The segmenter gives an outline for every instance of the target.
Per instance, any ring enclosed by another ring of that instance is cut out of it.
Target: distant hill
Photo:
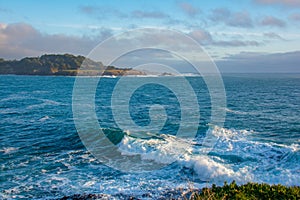
[[[39,57],[27,57],[20,60],[8,60],[0,59],[0,74],[30,75],[65,75],[69,76],[82,75],[84,76],[87,75],[91,76],[96,75],[112,75],[116,76],[129,75],[144,75],[145,73],[140,71],[134,70],[130,68],[118,68],[111,66],[105,67],[101,62],[97,62],[87,58],[83,56],[76,56],[69,54],[58,55],[54,54],[48,55],[43,55]],[[83,60],[84,62],[83,66],[82,66]]]

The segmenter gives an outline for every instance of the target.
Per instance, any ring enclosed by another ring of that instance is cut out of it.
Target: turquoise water
[[[300,185],[300,117],[300,75],[248,74],[250,75],[223,75],[227,99],[227,107],[222,108],[227,113],[224,127],[215,126],[210,122],[211,112],[210,95],[204,81],[199,77],[186,77],[197,95],[200,117],[196,137],[192,139],[180,140],[175,136],[179,128],[183,126],[188,129],[189,124],[181,124],[181,111],[177,96],[168,88],[154,84],[148,84],[138,89],[131,97],[129,106],[130,116],[137,126],[144,127],[151,123],[149,111],[151,105],[162,105],[165,109],[166,121],[161,130],[156,132],[147,129],[147,137],[131,127],[125,130],[120,130],[111,109],[111,95],[118,78],[102,78],[97,89],[95,101],[95,109],[99,123],[108,137],[120,150],[130,154],[141,154],[145,161],[150,160],[157,163],[164,163],[169,157],[167,147],[178,147],[182,143],[190,143],[190,149],[175,149],[171,156],[176,161],[158,170],[143,173],[137,168],[135,173],[120,171],[105,165],[86,150],[79,137],[74,123],[72,109],[72,94],[75,77],[8,76],[0,76],[0,199],[20,198],[31,198],[35,199],[56,198],[79,193],[103,193],[111,195],[129,194],[139,197],[147,194],[154,198],[159,196],[165,192],[173,189],[205,186],[209,183],[221,184],[225,181],[235,180],[240,184],[250,181],[289,185]],[[217,139],[213,149],[207,154],[201,152],[203,139],[207,133],[214,135]],[[154,82],[158,79],[164,79],[180,89],[177,77],[147,77]],[[146,77],[128,77],[131,84],[137,83]],[[183,100],[189,102],[190,94],[186,93]],[[190,104],[187,110],[193,110],[196,105]],[[159,120],[161,116],[154,113],[153,117]]]

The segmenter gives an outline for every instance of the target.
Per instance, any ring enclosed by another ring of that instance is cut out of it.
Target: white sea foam
[[[14,152],[18,150],[18,148],[14,147],[5,147],[2,149],[0,149],[0,152],[3,152],[5,154],[9,154]]]
[[[48,167],[47,161],[53,165],[60,163],[64,165],[51,169],[40,168],[36,173],[39,175],[34,177],[29,174],[23,177],[18,176],[18,181],[24,180],[24,185],[22,182],[17,186],[3,192],[0,196],[3,199],[16,197],[21,198],[21,192],[25,191],[31,194],[35,192],[36,188],[42,188],[46,185],[51,185],[45,191],[59,192],[59,197],[66,195],[71,195],[77,193],[106,193],[111,195],[129,194],[133,196],[142,197],[143,194],[152,193],[150,199],[157,199],[162,193],[171,188],[177,189],[183,192],[191,188],[201,188],[205,186],[210,186],[212,182],[218,185],[222,185],[225,181],[229,182],[235,180],[239,185],[249,181],[258,182],[264,182],[272,184],[280,183],[286,185],[299,185],[300,173],[300,168],[297,163],[292,161],[293,157],[299,150],[299,144],[285,145],[261,141],[256,141],[252,140],[252,134],[258,134],[252,131],[229,129],[217,127],[212,127],[207,131],[218,138],[216,145],[210,154],[200,154],[201,143],[197,143],[197,137],[193,140],[188,140],[169,135],[161,135],[148,133],[153,137],[145,139],[131,137],[128,131],[119,146],[125,154],[140,154],[144,162],[150,160],[159,163],[166,163],[170,157],[176,161],[171,168],[163,169],[149,173],[115,175],[111,173],[111,177],[101,176],[103,169],[103,165],[92,163],[95,158],[89,153],[83,150],[76,150],[66,151],[56,154],[52,154],[46,155],[47,159],[42,162]],[[190,144],[196,144],[193,149],[185,149],[185,143]],[[40,163],[41,157],[37,156],[29,161]],[[11,146],[0,151],[5,152],[12,152]],[[90,163],[84,167],[80,167],[80,163]],[[234,157],[242,159],[234,162]],[[112,196],[108,199],[116,198]],[[196,182],[192,182],[195,178]]]
[[[25,95],[27,94],[25,93],[15,93],[17,94],[12,94],[8,96],[5,98],[0,99],[0,102],[12,101],[26,99],[29,97]]]
[[[229,129],[223,128],[216,126],[211,126],[208,130],[208,132],[212,134],[217,137],[221,137],[225,138],[236,139],[238,140],[245,139],[245,135],[246,136],[250,135],[254,133],[254,131],[250,130],[241,130]]]
[[[158,163],[167,164],[172,162],[176,160],[183,154],[191,153],[192,149],[190,147],[189,141],[181,139],[171,135],[165,135],[163,134],[159,137],[144,140],[146,139],[133,138],[129,136],[124,136],[123,140],[119,143],[119,148],[123,155],[135,155],[140,154],[142,159],[147,160],[152,160]]]
[[[49,116],[45,116],[41,118],[38,120],[41,122],[43,122],[47,120],[51,118]]]
[[[192,169],[195,172],[200,180],[221,184],[225,181],[229,181],[236,180],[239,184],[251,181],[273,183],[283,183],[288,185],[299,184],[295,181],[300,177],[300,168],[297,164],[291,165],[287,163],[293,163],[291,156],[293,153],[299,151],[299,144],[285,145],[252,140],[252,134],[258,134],[253,131],[243,130],[227,129],[214,126],[207,131],[217,138],[214,148],[209,154],[205,154],[201,153],[201,147],[195,146],[193,148],[185,148],[191,146],[188,144],[194,141],[180,139],[174,136],[166,135],[161,135],[161,138],[155,137],[147,140],[125,136],[119,146],[120,149],[124,155],[133,155],[140,154],[142,159],[147,160],[152,160],[158,163],[166,164],[175,159],[179,165]],[[278,178],[277,171],[280,171],[280,179]],[[265,173],[269,173],[267,177]]]
[[[101,78],[117,78],[117,76],[113,75],[105,75],[101,76]]]
[[[82,186],[85,187],[90,187],[96,184],[96,181],[88,181]]]
[[[226,108],[225,109],[226,112],[240,115],[244,115],[249,114],[249,113],[241,111],[229,109],[228,107]]]

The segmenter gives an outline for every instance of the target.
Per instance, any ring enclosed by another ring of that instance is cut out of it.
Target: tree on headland
[[[100,75],[98,74],[107,75],[123,75],[127,73],[140,74],[144,73],[128,68],[119,68],[112,66],[108,66],[105,70],[105,68],[101,62],[97,62],[83,56],[77,56],[70,54],[57,54],[50,54],[48,55],[43,55],[39,57],[26,57],[18,61],[16,60],[8,61],[1,58],[0,61],[0,74],[5,74],[28,75],[77,75],[80,68],[80,76],[81,75]],[[84,61],[84,67],[81,67]]]

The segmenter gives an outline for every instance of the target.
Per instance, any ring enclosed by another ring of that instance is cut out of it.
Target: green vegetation
[[[211,188],[196,189],[192,189],[187,192],[183,193],[182,191],[165,191],[160,197],[155,199],[169,199],[176,200],[174,199],[193,200],[229,200],[233,199],[240,200],[284,200],[282,199],[296,200],[300,199],[300,187],[298,186],[289,187],[281,185],[271,185],[263,183],[262,184],[256,183],[248,183],[244,185],[239,186],[233,181],[232,183],[228,184],[225,182],[223,186],[220,187],[213,184]],[[75,194],[70,196],[65,196],[60,200],[73,200],[78,199],[82,200],[91,199],[109,199],[113,197],[120,199],[126,199],[135,200],[139,198],[126,194],[118,194],[110,196],[105,194]],[[147,198],[151,198],[151,193],[146,193],[141,196]]]
[[[96,62],[83,56],[75,56],[70,54],[58,55],[53,55],[43,55],[40,57],[27,57],[22,59],[18,61],[17,60],[7,61],[1,58],[0,59],[0,74],[5,74],[28,75],[67,75],[71,76],[78,75],[87,75],[91,76],[96,75],[110,75],[121,76],[126,74],[129,75],[142,75],[145,73],[129,68],[117,68],[113,66],[108,66],[107,68],[100,62]]]
[[[228,185],[225,181],[224,186],[220,187],[213,184],[211,188],[204,188],[199,192],[193,192],[189,199],[194,200],[203,200],[201,199],[217,200],[221,199],[224,200],[231,199],[252,200],[271,199],[269,200],[278,199],[300,199],[300,186],[287,187],[282,185],[271,185],[263,183],[262,184],[256,183],[248,183],[244,185],[238,186],[234,181]]]

